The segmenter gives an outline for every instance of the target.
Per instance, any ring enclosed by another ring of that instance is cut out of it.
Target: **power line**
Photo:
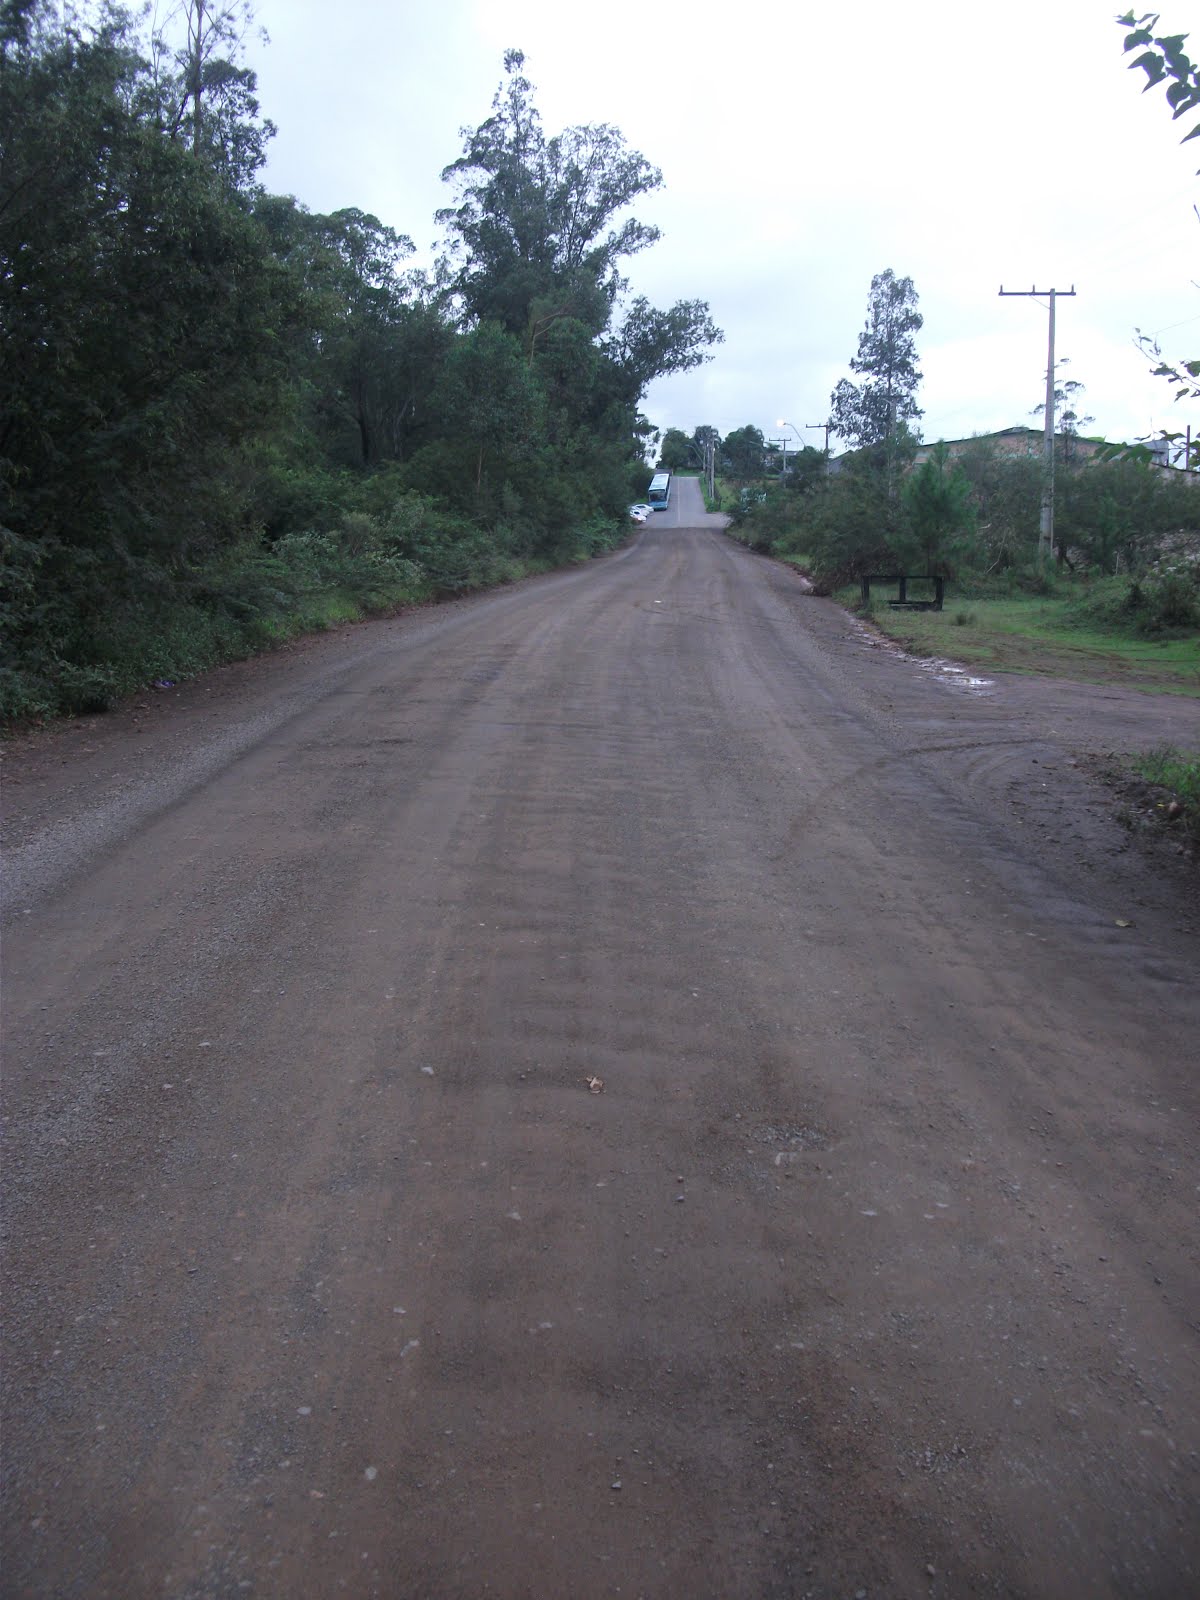
[[[1200,315],[1198,315],[1150,332],[1145,337],[1155,338],[1159,334],[1174,330],[1200,320]]]

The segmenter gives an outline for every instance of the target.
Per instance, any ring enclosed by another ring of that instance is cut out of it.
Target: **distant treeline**
[[[484,584],[600,551],[625,533],[627,502],[645,493],[643,391],[653,377],[694,366],[719,336],[702,301],[681,302],[665,312],[625,295],[620,263],[658,237],[656,229],[618,216],[662,179],[610,126],[544,134],[519,52],[510,52],[492,111],[445,174],[455,202],[440,215],[447,248],[433,275],[407,269],[411,241],[353,207],[320,216],[258,184],[271,127],[260,115],[254,74],[239,64],[238,40],[249,7],[184,4],[178,43],[144,32],[119,8],[96,8],[87,24],[65,22],[46,0],[0,0],[0,546],[2,553],[0,715],[10,718],[101,706],[153,677],[173,678],[336,617]]]

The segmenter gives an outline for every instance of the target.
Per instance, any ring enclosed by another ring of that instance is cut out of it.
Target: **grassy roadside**
[[[369,539],[371,519],[347,517],[340,532],[289,534],[268,549],[253,540],[186,574],[174,592],[114,598],[82,629],[62,639],[59,649],[12,653],[0,661],[0,728],[13,730],[64,716],[104,713],[149,685],[171,686],[223,664],[266,653],[300,637],[459,595],[509,584],[525,577],[580,563],[613,549],[630,538],[628,525],[597,519],[565,534],[554,550],[538,556],[507,550],[479,530],[419,542],[414,560]]]
[[[1098,764],[1097,773],[1118,799],[1117,820],[1132,833],[1155,839],[1174,842],[1200,865],[1200,752],[1188,753],[1169,745],[1143,753],[1111,758]]]
[[[715,480],[716,498],[710,499],[705,491],[706,509],[710,512],[717,512],[729,515],[739,506],[739,488],[732,482],[719,476]]]
[[[1165,747],[1131,759],[1132,770],[1149,785],[1161,792],[1161,798],[1154,801],[1154,808],[1167,823],[1177,822],[1194,846],[1200,845],[1200,754],[1188,755],[1174,747]]]
[[[960,597],[950,594],[941,613],[897,611],[873,596],[869,615],[873,625],[917,655],[948,657],[987,672],[1034,673],[1092,683],[1119,684],[1147,691],[1200,696],[1200,630],[1179,630],[1147,635],[1130,628],[1105,626],[1081,610],[1076,598],[1056,595],[995,598]],[[860,609],[857,588],[839,590],[836,600],[852,609]]]
[[[1120,627],[1091,596],[1059,595],[995,597],[948,596],[942,613],[896,611],[874,596],[867,615],[874,626],[914,654],[950,658],[985,673],[1028,673],[1152,692],[1200,697],[1200,629],[1175,629],[1156,634],[1140,633],[1132,623]],[[1130,830],[1176,840],[1185,851],[1200,852],[1200,752],[1168,747],[1115,758],[1103,765],[1099,775],[1121,800],[1117,816]],[[858,588],[838,592],[837,601],[862,614]]]

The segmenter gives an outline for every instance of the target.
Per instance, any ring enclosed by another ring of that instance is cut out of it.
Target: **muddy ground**
[[[1200,1307],[1197,1240],[1200,924],[1195,869],[1170,841],[1148,856],[1089,766],[1108,751],[1200,740],[1200,702],[1019,677],[974,687],[896,655],[786,571],[725,541],[684,501],[611,560],[445,608],[348,629],[6,749],[4,1595],[19,1596],[1074,1596],[1176,1596],[1200,1588]]]

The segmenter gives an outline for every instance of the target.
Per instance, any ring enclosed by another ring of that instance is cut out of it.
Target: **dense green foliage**
[[[1037,534],[1043,468],[1040,459],[999,453],[991,441],[980,438],[951,457],[945,446],[935,446],[924,463],[901,472],[899,496],[889,494],[889,465],[883,450],[856,452],[836,462],[836,472],[798,471],[782,482],[763,480],[763,501],[750,500],[735,512],[733,532],[752,547],[799,561],[824,589],[832,590],[870,571],[938,572],[958,582],[960,592],[980,591],[980,587],[1043,589],[1055,580],[1037,569]],[[1082,602],[1090,623],[1146,633],[1200,627],[1200,476],[1154,466],[1148,459],[1122,456],[1058,464],[1056,498],[1063,569],[1081,576],[1120,578],[1122,582],[1099,586],[1096,603]],[[909,462],[916,447],[911,439],[902,442]]]
[[[184,0],[178,44],[148,34],[119,6],[97,4],[82,22],[44,0],[0,0],[0,540],[1,716],[103,705],[151,677],[173,678],[296,631],[369,610],[502,580],[520,572],[593,554],[625,535],[625,505],[645,492],[643,390],[654,377],[694,366],[719,336],[702,301],[682,301],[665,312],[624,296],[623,260],[657,239],[657,230],[625,215],[630,202],[659,186],[659,174],[609,126],[544,135],[519,52],[509,52],[493,110],[446,173],[458,202],[442,214],[449,252],[432,280],[406,268],[410,239],[353,206],[319,216],[257,182],[271,128],[260,116],[255,78],[236,61],[247,0],[220,7]]]
[[[754,424],[748,424],[727,434],[720,447],[719,458],[723,470],[736,479],[745,480],[757,478],[762,475],[768,447],[762,431]]]
[[[683,431],[677,428],[668,428],[663,435],[659,446],[658,457],[658,467],[664,471],[679,471],[696,464],[693,454],[691,441]]]
[[[904,516],[897,548],[899,563],[904,570],[915,573],[936,574],[953,562],[961,560],[967,551],[967,538],[976,521],[969,482],[963,473],[950,462],[948,447],[940,442],[924,462],[913,469],[903,483],[902,496]]]

